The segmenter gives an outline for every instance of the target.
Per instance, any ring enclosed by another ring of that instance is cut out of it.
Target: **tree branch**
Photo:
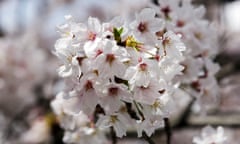
[[[114,127],[110,127],[110,135],[111,133],[112,144],[117,144],[117,140],[116,133],[113,128]]]
[[[144,131],[143,134],[143,139],[145,140],[150,144],[155,144],[155,143]]]
[[[166,139],[167,143],[165,144],[171,144],[171,136],[172,134],[169,120],[168,118],[164,118],[164,126],[166,134]]]

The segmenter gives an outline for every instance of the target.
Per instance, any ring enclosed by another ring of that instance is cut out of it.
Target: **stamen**
[[[91,81],[89,80],[88,80],[85,85],[85,90],[87,91],[93,89],[93,86]]]
[[[118,92],[119,88],[117,87],[112,87],[108,89],[108,92],[109,96],[117,96],[118,94]]]
[[[92,32],[89,32],[88,36],[88,40],[93,41],[96,39],[96,34]]]
[[[111,65],[114,60],[115,60],[115,55],[113,54],[107,54],[106,58],[106,62],[107,62]]]

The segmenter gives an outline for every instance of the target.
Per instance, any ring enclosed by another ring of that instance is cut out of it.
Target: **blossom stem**
[[[137,114],[133,109],[132,111],[132,104],[130,103],[125,102],[127,110],[128,113],[130,117],[136,120],[140,120],[140,119]]]
[[[164,118],[164,124],[166,135],[166,144],[171,144],[171,136],[172,134],[169,120],[168,118]]]
[[[143,139],[145,140],[150,144],[155,144],[155,143],[144,131],[143,134]]]
[[[145,120],[145,118],[138,105],[135,100],[134,102],[133,100],[134,105],[135,105],[140,116],[141,116],[142,120]]]
[[[130,105],[126,103],[127,108],[128,110],[128,114],[133,118],[137,120],[140,118],[136,115],[136,112],[132,111],[131,108],[131,103]],[[149,143],[150,144],[155,144],[155,142],[145,133],[147,132],[143,132],[143,139]],[[138,106],[136,102],[134,100],[134,103],[137,108],[137,109],[141,116],[144,121],[144,117]]]
[[[150,55],[154,57],[156,55],[148,51],[143,48],[139,48],[140,51],[145,52],[145,53]]]

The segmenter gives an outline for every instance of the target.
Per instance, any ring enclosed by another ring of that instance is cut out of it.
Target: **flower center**
[[[118,94],[118,90],[120,90],[116,87],[112,87],[108,89],[108,94],[111,96],[116,96]]]
[[[100,49],[99,48],[96,52],[96,57],[97,57],[103,53],[104,52]]]
[[[160,10],[164,13],[164,14],[167,18],[168,16],[171,11],[170,7],[168,6],[164,7]]]
[[[191,87],[198,92],[202,91],[201,90],[201,85],[199,81],[195,81],[191,83]]]
[[[146,32],[148,30],[147,27],[147,23],[145,23],[141,22],[138,26],[138,30],[142,33]]]
[[[177,27],[183,27],[185,24],[186,23],[182,20],[178,20],[176,24]]]
[[[93,89],[93,87],[92,82],[88,80],[85,85],[85,90],[87,91]]]
[[[138,42],[133,36],[128,36],[126,40],[126,46],[129,47],[135,48],[138,52],[139,48],[140,46],[141,48],[142,43]]]
[[[145,63],[141,63],[139,66],[140,70],[142,71],[146,71],[147,69],[147,64]]]
[[[153,105],[151,106],[156,109],[157,108],[161,106],[162,104],[161,105],[160,101],[155,101]]]
[[[111,115],[110,117],[110,121],[111,123],[115,123],[119,120],[118,119],[116,115]]]
[[[92,32],[89,32],[88,36],[88,40],[93,41],[96,39],[96,34]]]

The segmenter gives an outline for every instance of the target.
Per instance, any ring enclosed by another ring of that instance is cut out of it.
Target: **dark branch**
[[[167,143],[165,144],[171,144],[171,136],[172,134],[169,120],[168,118],[164,118],[164,124],[166,135],[166,139]]]
[[[114,127],[110,127],[110,135],[111,133],[112,144],[117,144],[117,140],[116,133],[113,128]]]
[[[155,143],[144,131],[143,133],[143,137],[142,138],[150,144],[155,144]]]

